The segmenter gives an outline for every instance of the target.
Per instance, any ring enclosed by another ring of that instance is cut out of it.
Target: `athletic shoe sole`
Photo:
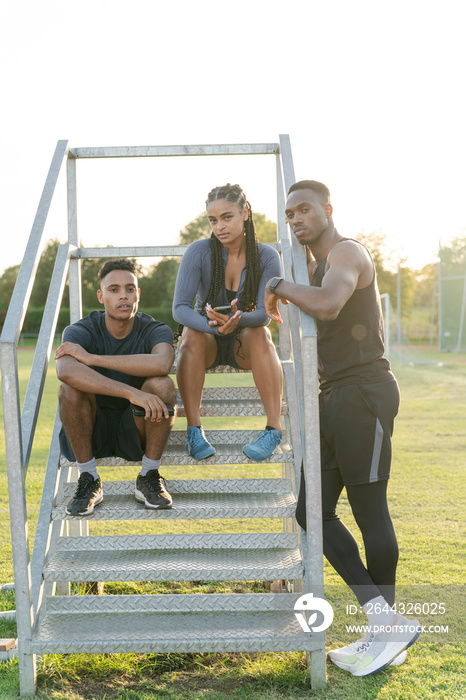
[[[203,451],[195,455],[189,450],[191,449],[187,449],[188,454],[194,459],[198,461],[205,459],[215,454],[216,450],[215,448],[211,446],[210,448],[207,448]]]
[[[404,651],[414,644],[419,637],[421,632],[421,627],[419,627],[412,639],[408,642],[394,642],[388,643],[386,651],[378,657],[369,665],[355,672],[351,671],[352,675],[357,677],[369,675],[372,675],[379,672],[388,666]],[[372,668],[375,663],[376,668]]]
[[[406,661],[407,657],[407,649],[403,651],[391,661],[389,665],[392,666],[400,666]]]
[[[247,457],[253,461],[258,462],[262,462],[264,461],[273,455],[276,449],[276,446],[273,451],[264,455],[265,454],[257,454],[252,450],[251,449],[249,454],[246,448],[249,446],[245,446],[244,448],[243,446],[243,452]]]
[[[327,655],[328,660],[330,660],[333,664],[346,671],[350,671],[354,663],[346,663],[342,661],[332,658],[330,651]],[[403,664],[406,660],[407,656],[407,650],[405,649],[388,664],[390,666],[399,666]]]
[[[88,516],[93,514],[95,506],[99,505],[103,500],[103,492],[101,492],[99,496],[96,499],[93,504],[89,509],[82,512],[70,512],[65,506],[65,512],[67,515],[76,516]]]
[[[143,493],[137,489],[135,489],[135,497],[138,502],[144,503],[145,507],[149,509],[155,509],[153,510],[162,509],[168,509],[172,508],[172,502],[165,504],[153,504],[148,501],[145,497]]]
[[[213,449],[206,452],[207,453],[202,453],[195,456],[190,452],[189,453],[190,456],[197,461],[200,461],[207,458],[211,456],[216,453],[216,451],[214,447]]]

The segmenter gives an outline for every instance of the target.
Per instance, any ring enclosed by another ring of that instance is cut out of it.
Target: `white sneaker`
[[[389,665],[392,666],[400,666],[406,661],[407,655],[407,649],[403,651],[391,661]]]
[[[367,648],[349,670],[355,676],[364,676],[379,672],[387,666],[393,661],[396,660],[401,653],[412,645],[418,638],[421,632],[421,624],[416,620],[410,620],[399,615],[395,614],[394,620],[389,628],[373,636],[373,639],[369,641]]]
[[[339,667],[345,670],[350,670],[350,667],[354,665],[359,659],[360,655],[365,652],[368,647],[369,641],[373,636],[370,632],[366,632],[363,637],[355,641],[344,647],[329,651],[326,657]]]
[[[366,651],[370,643],[371,633],[367,632],[363,637],[355,641],[344,647],[334,650],[328,651],[327,658],[330,660],[336,665],[344,670],[349,670],[358,661],[360,656]],[[391,661],[389,665],[394,666],[401,666],[406,660],[408,651],[404,650],[396,658]]]

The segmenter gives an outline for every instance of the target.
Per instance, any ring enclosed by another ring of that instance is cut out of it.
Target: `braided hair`
[[[239,300],[239,306],[243,312],[249,312],[255,310],[257,303],[257,293],[261,272],[260,266],[259,247],[251,207],[245,195],[240,186],[228,184],[212,189],[207,196],[206,206],[211,202],[219,199],[223,199],[236,204],[242,210],[245,204],[249,213],[244,225],[246,242],[246,274],[244,287]],[[218,295],[225,285],[225,272],[222,254],[222,245],[213,232],[210,238],[211,260],[211,277],[207,294],[202,306],[203,311],[207,303],[216,306]]]
[[[239,299],[239,308],[246,313],[255,310],[257,306],[257,293],[261,272],[258,240],[253,219],[251,206],[240,186],[228,184],[214,188],[207,194],[206,207],[210,202],[220,199],[224,199],[238,205],[241,211],[246,204],[248,211],[248,217],[244,224],[246,244],[246,272],[245,283]],[[215,307],[220,292],[225,286],[225,271],[222,254],[222,245],[213,232],[210,237],[211,263],[211,277],[208,290],[202,305],[201,313],[205,312],[205,307],[208,302]],[[176,345],[183,331],[183,324],[179,324],[173,338]],[[237,326],[235,333],[237,335],[241,329]]]

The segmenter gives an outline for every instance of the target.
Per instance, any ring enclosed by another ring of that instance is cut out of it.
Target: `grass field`
[[[425,633],[409,652],[407,662],[399,668],[390,668],[374,676],[358,679],[328,663],[328,684],[324,691],[310,692],[308,674],[302,653],[264,654],[181,654],[44,656],[39,663],[38,697],[75,700],[103,698],[193,700],[197,698],[212,700],[236,699],[267,700],[307,697],[332,700],[358,699],[403,700],[433,699],[458,700],[466,697],[464,595],[464,526],[466,430],[466,356],[426,352],[417,354],[418,365],[394,364],[402,395],[402,403],[395,430],[393,467],[389,490],[392,515],[400,544],[399,587],[398,601],[405,603],[429,604],[425,614],[413,615],[426,624],[449,625],[448,633]],[[27,483],[30,539],[33,537],[56,404],[57,381],[52,370],[47,380]],[[335,620],[327,632],[327,648],[340,646],[355,638],[344,629],[346,624],[365,624],[359,616],[348,619],[344,605],[355,602],[326,563],[325,567],[326,593],[335,610]],[[0,583],[13,580],[3,431],[0,435],[0,508],[3,516],[0,521]],[[0,699],[16,697],[19,688],[17,665],[14,661],[0,664]],[[24,349],[19,354],[21,392],[23,396],[32,357],[31,351]],[[356,534],[347,502],[343,499],[339,514]],[[1,593],[0,609],[14,609],[14,594]],[[15,636],[14,625],[0,620],[0,637]],[[204,586],[203,590],[237,590],[234,583]],[[243,523],[207,523],[206,528],[239,528]],[[180,468],[163,469],[164,477],[175,478],[182,476]],[[255,475],[266,476],[276,467],[257,465]],[[446,611],[442,616],[432,614],[433,604],[445,603]],[[238,376],[210,376],[208,381],[237,381]],[[215,419],[217,428],[231,425],[231,419]],[[161,584],[145,585],[146,591],[163,590]],[[197,473],[200,478],[213,475],[200,466]],[[233,476],[240,476],[244,469],[239,464]],[[258,422],[249,427],[262,427],[262,419],[252,419]],[[249,375],[240,375],[245,384],[250,381]],[[137,588],[126,585],[125,592]],[[115,533],[115,523],[109,525]]]

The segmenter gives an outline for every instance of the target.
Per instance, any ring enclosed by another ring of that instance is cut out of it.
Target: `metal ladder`
[[[48,653],[268,651],[304,650],[309,656],[313,689],[325,685],[325,642],[323,634],[304,633],[294,614],[295,602],[304,592],[323,597],[316,342],[314,321],[292,306],[282,308],[285,322],[280,328],[279,352],[286,381],[282,414],[285,427],[283,444],[267,462],[282,465],[282,478],[242,478],[174,479],[167,482],[175,502],[173,510],[149,511],[133,499],[134,481],[104,482],[104,500],[92,518],[96,530],[100,521],[148,521],[145,534],[89,535],[88,519],[65,516],[63,505],[72,492],[75,468],[60,457],[58,444],[59,418],[56,414],[32,556],[29,560],[25,482],[42,393],[66,278],[69,274],[71,323],[81,318],[80,261],[84,257],[151,256],[183,255],[185,246],[163,246],[139,248],[80,248],[77,234],[76,161],[82,158],[137,157],[248,154],[274,155],[277,175],[278,241],[285,276],[306,283],[307,277],[304,255],[296,241],[291,241],[284,223],[284,187],[295,181],[288,136],[281,136],[278,143],[262,144],[142,147],[130,148],[69,148],[66,141],[58,141],[1,337],[3,395],[16,596],[21,696],[35,693],[35,655]],[[66,161],[68,202],[68,242],[59,247],[22,412],[18,390],[17,345],[38,262],[45,222],[62,163]],[[273,580],[287,582],[282,592],[225,594],[69,595],[70,582],[151,581],[230,581]],[[263,407],[255,387],[204,388],[203,416],[263,416]],[[207,433],[217,452],[202,465],[255,465],[242,452],[242,446],[253,439],[259,431],[211,430]],[[222,533],[208,533],[190,523],[189,533],[157,534],[157,525],[169,520],[203,522],[213,519],[222,519]],[[163,467],[194,463],[184,451],[185,430],[174,429],[163,455]],[[270,532],[223,532],[227,520],[280,519]],[[301,466],[304,460],[308,511],[308,533],[299,529],[294,519]],[[124,464],[121,460],[109,459],[104,464]],[[185,415],[178,396],[179,416]]]

